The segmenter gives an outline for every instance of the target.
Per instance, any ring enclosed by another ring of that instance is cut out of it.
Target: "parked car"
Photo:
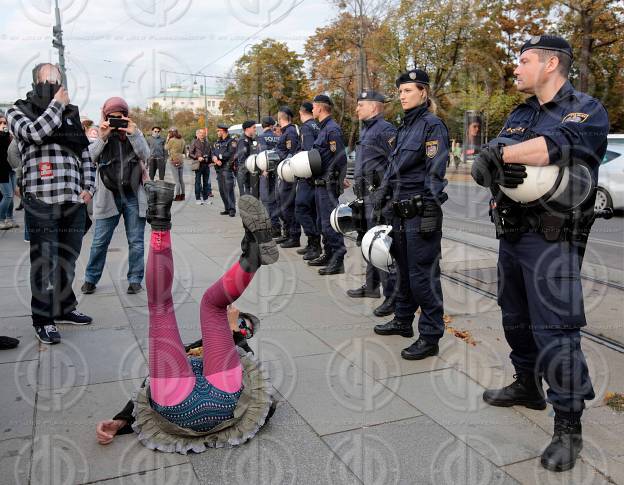
[[[239,138],[241,137],[243,133],[242,124],[235,124],[237,125],[232,125],[228,130],[228,132],[232,137]],[[258,123],[254,126],[256,126],[256,131],[257,135],[261,134],[264,131],[261,124]]]
[[[595,207],[598,211],[607,208],[611,208],[615,210],[624,209],[624,134],[608,135],[608,142],[607,151],[599,169],[599,174]]]
[[[350,152],[349,153],[348,148],[346,148],[347,156],[347,165],[346,176],[347,178],[352,179],[354,175],[356,153],[355,149]]]

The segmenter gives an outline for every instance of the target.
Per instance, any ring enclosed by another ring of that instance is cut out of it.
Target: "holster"
[[[529,231],[529,226],[525,218],[524,209],[510,205],[501,205],[496,202],[495,199],[491,199],[489,213],[491,221],[494,222],[497,240],[503,238],[509,242],[517,242],[523,234]]]
[[[423,208],[422,195],[416,195],[411,198],[395,202],[391,205],[395,216],[405,220],[414,218],[418,215],[422,215]]]

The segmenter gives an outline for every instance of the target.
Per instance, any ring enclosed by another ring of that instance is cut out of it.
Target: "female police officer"
[[[380,189],[375,194],[374,204],[379,209],[392,210],[392,225],[395,232],[392,248],[398,274],[398,287],[394,319],[388,323],[376,326],[374,332],[380,335],[400,335],[411,338],[414,334],[412,324],[417,308],[422,309],[418,324],[419,339],[401,352],[402,357],[409,360],[420,360],[438,353],[438,342],[444,333],[443,306],[440,278],[439,258],[441,252],[442,204],[448,197],[444,190],[447,183],[444,177],[449,153],[448,131],[442,120],[435,115],[435,105],[430,98],[429,77],[424,70],[414,69],[400,75],[396,82],[402,107],[405,112],[403,123],[399,128],[396,141],[396,147],[392,153]]]

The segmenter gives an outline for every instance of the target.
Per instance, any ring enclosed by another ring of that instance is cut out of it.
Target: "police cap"
[[[254,126],[255,126],[255,121],[253,120],[248,120],[242,123],[242,129],[245,130]]]
[[[415,68],[411,70],[401,74],[397,79],[395,83],[397,88],[402,84],[409,83],[417,83],[425,85],[429,85],[430,82],[428,74],[422,69]]]
[[[295,117],[292,111],[289,107],[284,105],[279,108],[279,112],[285,113],[287,115],[291,118]]]
[[[521,54],[530,49],[536,49],[551,50],[565,53],[573,59],[573,55],[571,46],[566,40],[559,36],[546,34],[544,35],[539,35],[533,36],[525,42],[521,49]]]
[[[313,111],[313,104],[307,101],[301,104],[300,110],[301,110],[308,113],[312,113]]]
[[[329,96],[322,94],[318,94],[313,100],[313,102],[326,104],[333,107],[333,103]]]
[[[230,127],[226,124],[224,123],[221,123],[217,124],[217,126],[218,129],[228,130],[229,128]]]
[[[261,122],[263,127],[269,126],[273,126],[276,124],[275,119],[271,116],[266,116],[262,118]]]
[[[376,91],[370,90],[364,90],[358,95],[357,101],[374,101],[383,103],[387,100],[383,94]]]

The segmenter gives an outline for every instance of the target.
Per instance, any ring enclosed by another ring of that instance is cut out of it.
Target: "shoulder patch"
[[[336,141],[332,140],[333,141],[329,141],[329,147],[331,152],[336,152],[337,148],[337,146]]]
[[[231,146],[235,148],[237,146],[237,142],[236,141],[232,141]]]
[[[395,148],[396,136],[392,136],[392,137],[388,139],[388,143],[390,147]]]
[[[570,113],[565,116],[562,120],[562,124],[564,122],[574,122],[581,123],[587,120],[589,116],[589,114],[577,112],[573,112],[575,113]]]
[[[434,158],[438,151],[438,141],[436,140],[431,140],[433,141],[428,141],[425,143],[426,149],[426,154],[428,158]]]
[[[290,150],[292,147],[292,140],[288,139],[287,141],[286,139],[286,148]]]

